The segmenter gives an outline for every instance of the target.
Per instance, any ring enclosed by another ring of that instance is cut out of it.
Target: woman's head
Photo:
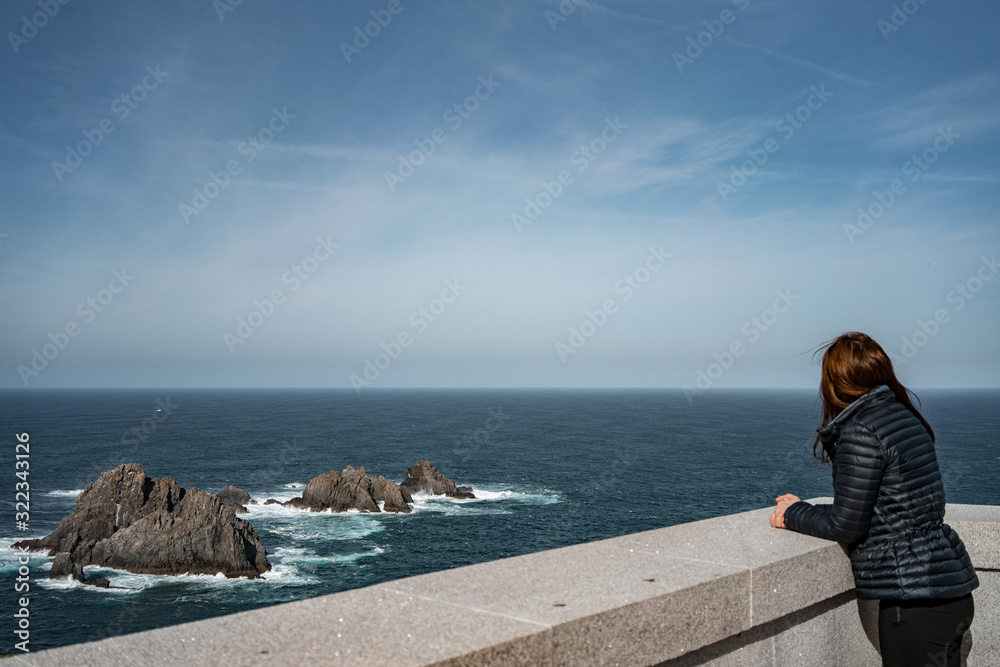
[[[857,332],[848,332],[821,346],[823,352],[820,388],[823,404],[822,424],[826,425],[850,404],[865,394],[882,385],[887,385],[895,395],[898,401],[908,407],[925,425],[933,441],[934,435],[930,426],[913,405],[909,397],[910,393],[896,378],[890,358],[877,342],[865,334]],[[814,454],[820,440],[818,436],[814,445]],[[824,451],[823,459],[828,458]]]
[[[837,414],[856,399],[881,385],[887,385],[894,389],[893,384],[899,385],[894,373],[890,359],[878,343],[865,334],[857,332],[848,332],[826,344],[822,360],[822,365],[820,389],[824,402]]]

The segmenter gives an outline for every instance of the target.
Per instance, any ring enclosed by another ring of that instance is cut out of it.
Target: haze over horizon
[[[870,333],[893,356],[901,382],[912,388],[1000,388],[1000,166],[1000,50],[997,3],[884,2],[805,6],[785,0],[437,2],[381,0],[360,3],[206,0],[173,4],[13,0],[0,7],[0,70],[6,93],[0,104],[0,388],[330,387],[360,390],[427,387],[538,388],[815,388],[820,374],[812,350],[845,330]]]

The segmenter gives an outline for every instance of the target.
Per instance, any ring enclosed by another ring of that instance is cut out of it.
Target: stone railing
[[[848,559],[840,545],[768,526],[769,508],[407,578],[351,591],[17,657],[10,662],[36,665],[181,664],[257,665],[318,664],[418,666],[422,665],[624,665],[878,665],[876,605],[856,600]],[[965,541],[982,583],[976,594],[976,618],[963,648],[969,665],[997,665],[1000,653],[1000,506],[948,505],[947,520]]]

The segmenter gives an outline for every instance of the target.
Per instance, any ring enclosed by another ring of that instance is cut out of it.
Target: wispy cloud
[[[904,150],[909,150],[933,140],[936,130],[942,126],[952,125],[957,133],[973,136],[987,134],[995,136],[1000,124],[1000,78],[993,72],[981,72],[922,90],[859,117],[862,128],[866,129],[869,137],[883,147]]]

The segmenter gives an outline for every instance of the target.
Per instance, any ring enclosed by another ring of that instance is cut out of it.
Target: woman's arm
[[[852,425],[841,432],[833,464],[835,469],[834,500],[833,505],[815,506],[803,501],[796,502],[785,509],[783,518],[785,526],[794,531],[847,544],[853,544],[862,540],[868,531],[885,466],[885,455],[879,439],[870,430],[860,425]]]

